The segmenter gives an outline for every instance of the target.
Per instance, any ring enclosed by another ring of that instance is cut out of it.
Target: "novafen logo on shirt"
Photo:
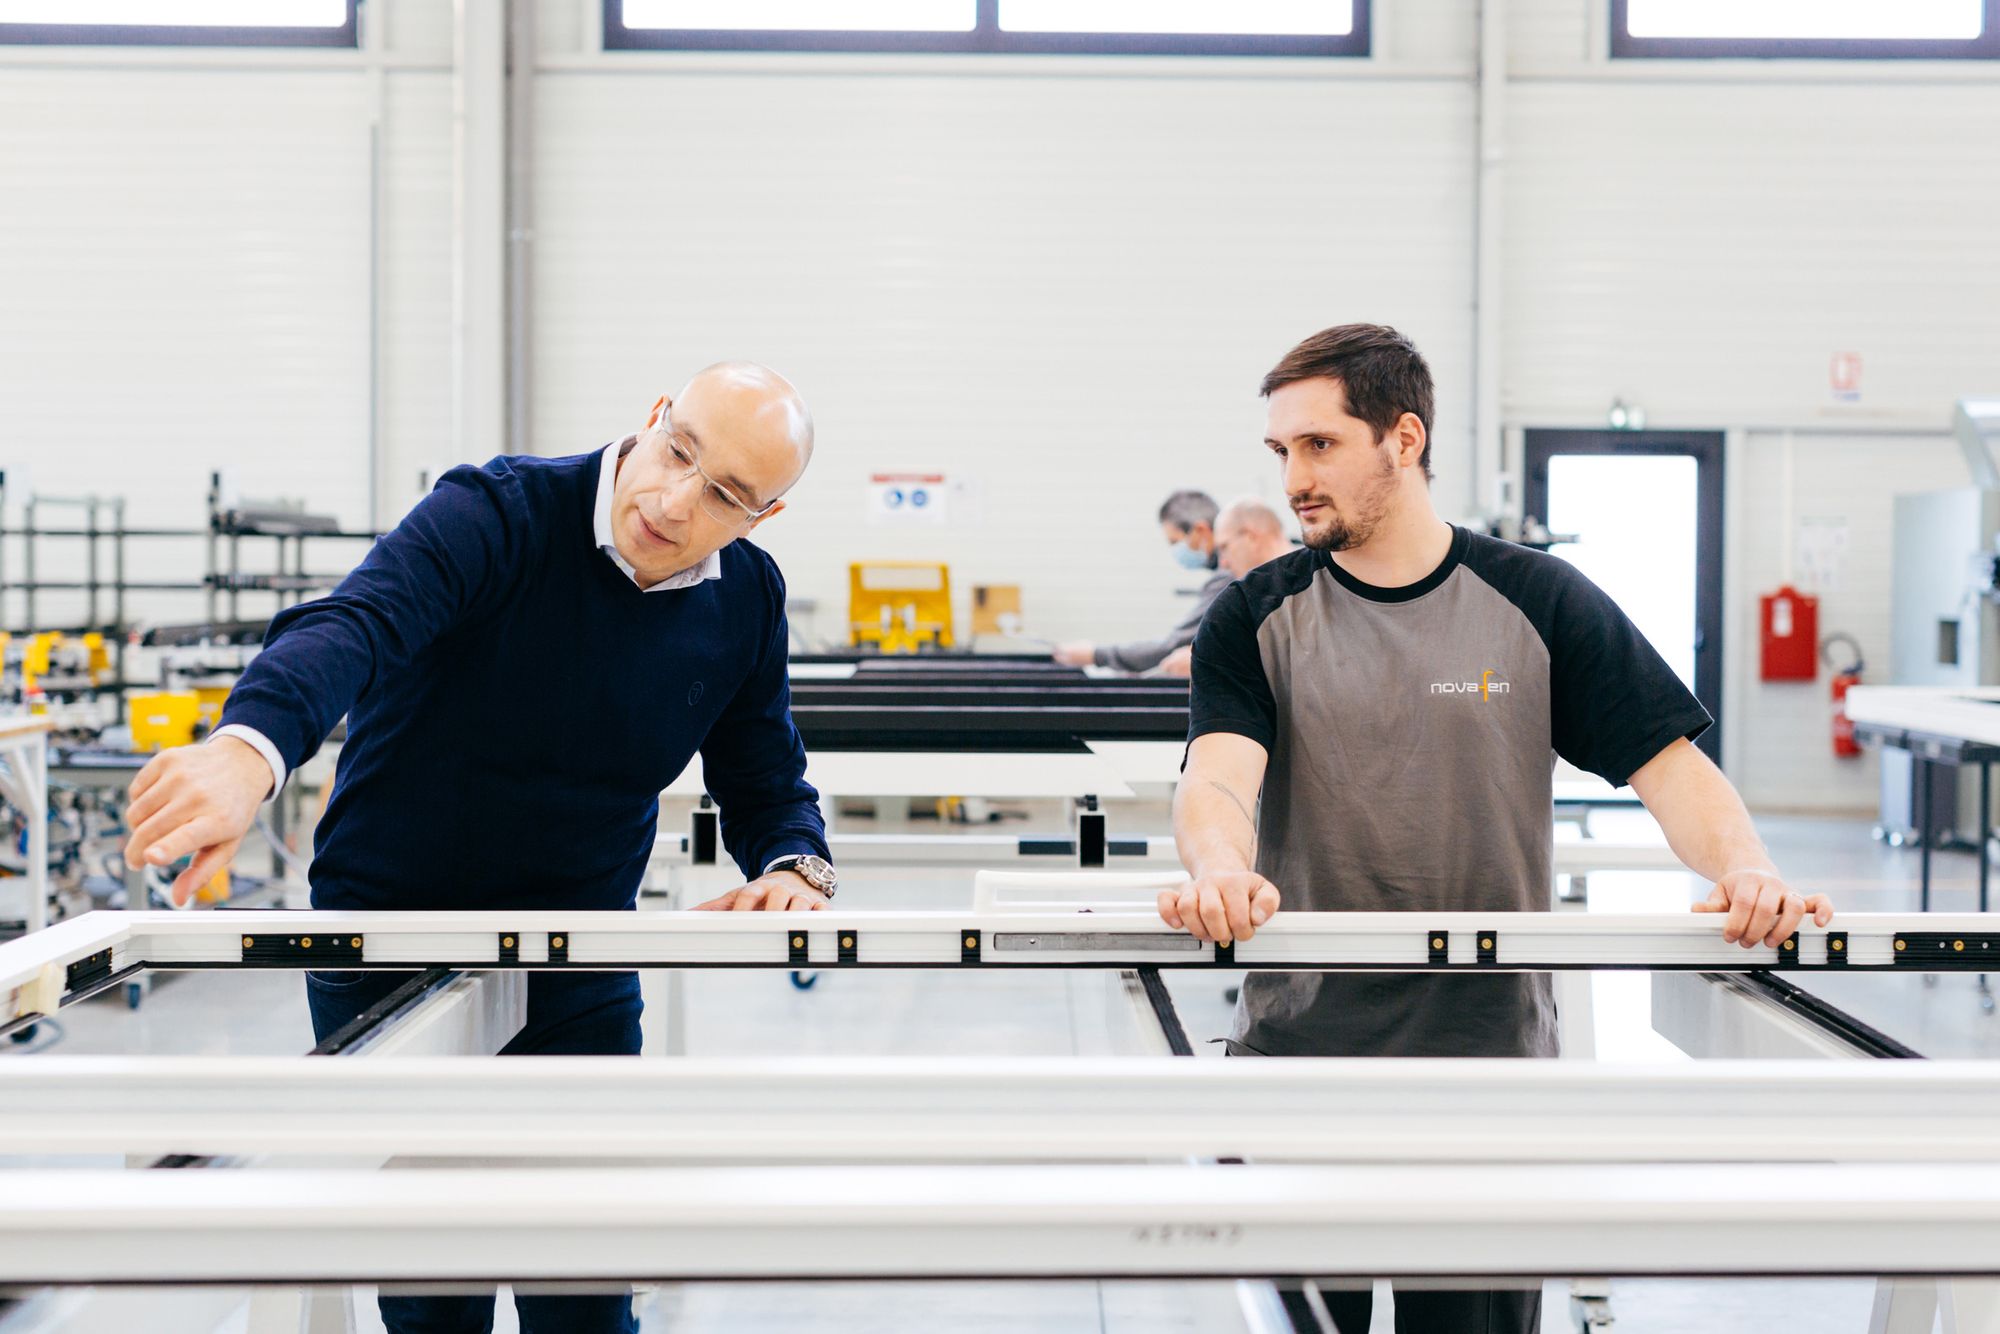
[[[1482,672],[1479,680],[1460,682],[1434,682],[1429,685],[1430,693],[1434,695],[1477,695],[1484,701],[1490,699],[1491,695],[1510,693],[1510,683],[1491,679],[1496,675],[1492,668]]]

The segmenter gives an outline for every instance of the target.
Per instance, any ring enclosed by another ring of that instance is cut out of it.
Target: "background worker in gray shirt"
[[[1307,338],[1264,379],[1268,438],[1307,547],[1254,569],[1219,596],[1194,641],[1189,751],[1174,810],[1177,845],[1192,881],[1159,897],[1162,918],[1204,940],[1246,940],[1280,908],[1368,911],[1545,910],[1552,878],[1552,774],[1554,754],[1638,793],[1681,860],[1715,886],[1704,904],[1729,942],[1778,945],[1808,913],[1823,927],[1833,916],[1826,896],[1796,893],[1773,866],[1735,789],[1691,742],[1712,720],[1615,603],[1566,561],[1445,523],[1429,495],[1430,371],[1410,341],[1384,326],[1344,325]],[[1253,973],[1241,991],[1231,1054],[1358,1056],[1555,1056],[1558,1046],[1552,990],[1546,974]],[[1539,1291],[1398,1293],[1397,1331],[1532,1331],[1538,1328]],[[1371,1306],[1367,1292],[1328,1295],[1343,1334],[1367,1330]]]
[[[1221,569],[1231,580],[1242,578],[1255,568],[1296,550],[1299,545],[1286,535],[1282,520],[1274,509],[1254,497],[1240,498],[1224,507],[1214,522],[1215,548]],[[1162,675],[1186,677],[1191,673],[1192,643],[1173,650],[1159,665]]]
[[[1053,656],[1057,662],[1072,666],[1094,665],[1141,673],[1161,666],[1176,650],[1191,644],[1204,614],[1232,577],[1218,568],[1214,528],[1219,506],[1206,492],[1182,489],[1169,496],[1158,513],[1161,530],[1174,561],[1184,569],[1217,571],[1200,587],[1193,606],[1163,638],[1100,646],[1086,640],[1058,645]]]

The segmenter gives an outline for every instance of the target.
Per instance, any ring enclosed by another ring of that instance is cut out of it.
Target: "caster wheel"
[[[794,971],[790,975],[791,984],[796,990],[804,991],[812,989],[818,981],[818,974]]]
[[[144,998],[144,990],[141,984],[137,982],[128,982],[125,987],[125,998],[129,1010],[136,1011],[140,1009]]]

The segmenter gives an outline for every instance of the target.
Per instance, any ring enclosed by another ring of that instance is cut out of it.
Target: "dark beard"
[[[1308,549],[1323,553],[1345,550],[1359,544],[1359,539],[1343,520],[1337,519],[1320,531],[1302,531],[1302,542]]]
[[[1352,524],[1337,514],[1328,525],[1317,533],[1306,531],[1302,525],[1301,540],[1308,549],[1323,553],[1352,549],[1363,545],[1372,537],[1390,508],[1390,499],[1396,467],[1393,458],[1385,453],[1375,477],[1375,486],[1357,501]],[[1317,502],[1332,508],[1329,497],[1312,497]]]

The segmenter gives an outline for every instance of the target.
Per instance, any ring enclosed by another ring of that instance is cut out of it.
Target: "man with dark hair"
[[[1087,640],[1060,644],[1054,651],[1055,661],[1073,666],[1097,665],[1137,673],[1163,667],[1180,650],[1191,644],[1203,616],[1232,576],[1219,570],[1214,528],[1218,512],[1216,501],[1203,491],[1184,489],[1172,493],[1161,506],[1158,516],[1162,534],[1177,565],[1185,569],[1214,571],[1195,594],[1195,604],[1164,637],[1112,645],[1097,645]]]
[[[1162,918],[1206,941],[1248,940],[1282,905],[1321,911],[1544,910],[1552,877],[1552,752],[1640,795],[1681,860],[1715,886],[1697,910],[1720,914],[1723,938],[1746,946],[1780,944],[1808,913],[1823,927],[1833,915],[1826,896],[1794,893],[1771,862],[1735,789],[1691,742],[1712,720],[1614,602],[1566,561],[1445,523],[1433,507],[1427,470],[1434,395],[1428,367],[1409,339],[1383,326],[1351,325],[1321,331],[1292,350],[1265,379],[1267,437],[1307,545],[1254,570],[1220,594],[1193,644],[1190,742],[1175,805],[1176,842],[1192,880],[1159,896]],[[1558,1043],[1552,989],[1546,974],[1252,973],[1242,989],[1230,1053],[1279,1056],[1556,1056]],[[1399,1293],[1397,1331],[1538,1330],[1539,1291]],[[1352,1334],[1369,1327],[1370,1297],[1328,1293],[1338,1328]]]

